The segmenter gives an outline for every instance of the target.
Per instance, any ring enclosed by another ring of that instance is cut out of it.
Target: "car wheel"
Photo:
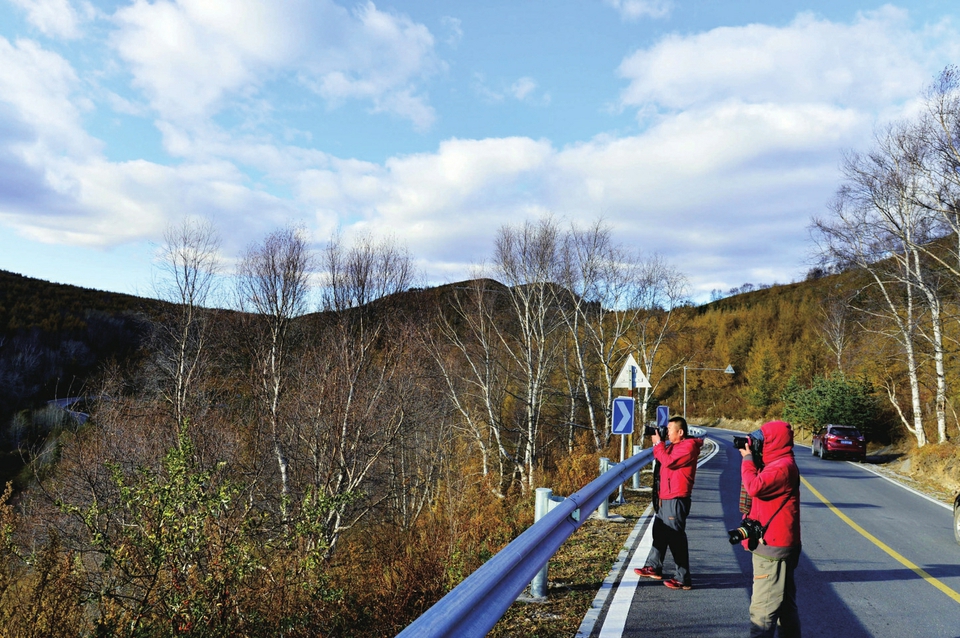
[[[960,509],[954,509],[954,532],[956,541],[960,544]]]

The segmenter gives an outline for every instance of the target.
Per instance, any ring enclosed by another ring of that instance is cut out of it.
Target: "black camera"
[[[731,545],[747,540],[749,549],[752,550],[756,548],[763,536],[764,532],[763,526],[759,521],[745,517],[738,528],[732,530],[728,530],[729,541]]]
[[[733,444],[736,449],[750,450],[754,463],[758,469],[762,469],[764,465],[762,452],[763,444],[763,436],[762,431],[758,430],[745,437],[741,437],[737,436],[733,437]]]
[[[667,426],[652,426],[648,425],[644,427],[644,435],[649,437],[655,434],[659,435],[660,438],[665,441],[668,440],[667,430]]]

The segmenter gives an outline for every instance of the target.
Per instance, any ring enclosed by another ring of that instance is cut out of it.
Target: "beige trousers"
[[[749,635],[753,638],[767,637],[773,638],[778,627],[779,638],[797,638],[801,637],[800,621],[796,600],[796,585],[794,577],[794,571],[799,561],[799,549],[788,559],[776,560],[753,554],[753,568],[754,578],[750,609],[751,626]]]

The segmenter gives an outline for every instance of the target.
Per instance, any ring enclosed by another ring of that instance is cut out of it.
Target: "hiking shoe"
[[[668,588],[676,590],[691,590],[693,586],[689,584],[685,584],[673,578],[664,581],[664,585]]]
[[[657,580],[662,580],[662,575],[656,571],[653,567],[646,566],[642,568],[635,568],[634,571],[636,574],[640,576]]]

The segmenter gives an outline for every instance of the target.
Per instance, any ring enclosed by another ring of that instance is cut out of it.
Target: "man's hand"
[[[750,450],[746,448],[742,448],[744,449],[739,449],[739,451],[744,458],[751,454]]]
[[[661,441],[661,439],[658,432],[651,435],[651,440],[653,445],[658,445]]]

